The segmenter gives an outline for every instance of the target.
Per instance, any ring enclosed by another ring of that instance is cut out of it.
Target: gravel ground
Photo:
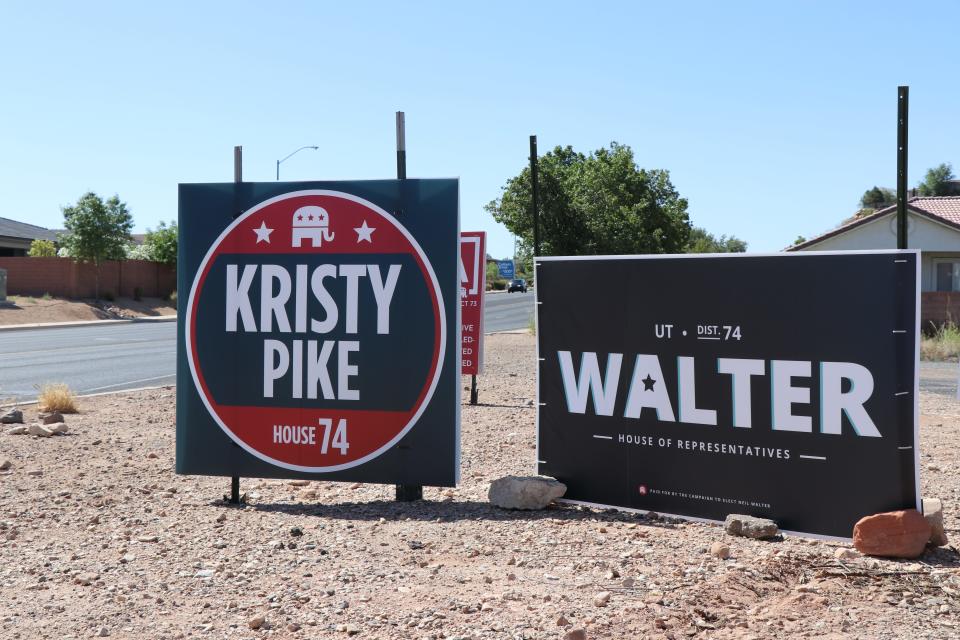
[[[496,335],[487,341],[487,375],[480,378],[480,406],[463,406],[463,482],[457,490],[426,489],[423,503],[392,503],[392,486],[243,480],[249,504],[232,508],[222,501],[229,479],[174,475],[174,390],[169,388],[82,399],[82,414],[68,417],[71,434],[47,439],[1,435],[0,460],[12,463],[0,478],[0,637],[5,638],[382,638],[622,638],[724,638],[817,637],[837,638],[960,637],[960,558],[952,547],[931,551],[917,562],[834,558],[839,545],[789,537],[774,543],[728,537],[719,526],[565,506],[536,513],[503,512],[485,504],[488,482],[502,475],[534,472],[534,340],[528,335]],[[949,396],[926,393],[921,398],[924,495],[944,498],[948,530],[956,531],[957,464],[960,405]],[[731,558],[720,561],[708,551],[718,541],[730,546]],[[26,407],[28,423],[36,418],[36,407]]]

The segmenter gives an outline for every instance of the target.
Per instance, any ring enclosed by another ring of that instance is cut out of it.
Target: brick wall
[[[0,257],[0,267],[8,271],[8,295],[41,295],[48,293],[52,295],[73,298],[90,298],[95,296],[96,268],[93,264],[77,262],[71,259],[58,258]],[[154,262],[135,260],[103,262],[100,271],[100,292],[120,297],[133,297],[135,289],[139,287],[144,297],[166,297],[176,288],[176,273],[174,268]]]
[[[927,331],[932,324],[940,325],[949,320],[960,325],[960,292],[921,292],[921,328]]]

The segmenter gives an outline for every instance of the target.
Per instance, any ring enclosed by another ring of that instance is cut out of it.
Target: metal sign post
[[[907,214],[907,175],[908,153],[908,120],[909,86],[899,86],[898,91],[897,167],[897,249],[907,249],[907,235],[908,231]]]
[[[239,183],[243,181],[242,174],[242,146],[234,146],[234,182]],[[231,478],[231,491],[229,501],[230,504],[240,504],[241,500],[240,493],[240,479],[238,475]],[[240,212],[235,212],[234,217],[236,218]],[[234,443],[234,447],[238,446]]]
[[[537,139],[536,135],[530,135],[530,159],[532,187],[533,229],[534,256],[540,256],[539,208],[538,166]]]
[[[397,178],[403,180],[407,178],[406,165],[405,132],[405,114],[401,111],[396,112]],[[395,487],[395,499],[398,501],[410,501],[421,500],[423,496],[423,485],[417,485],[397,484]]]

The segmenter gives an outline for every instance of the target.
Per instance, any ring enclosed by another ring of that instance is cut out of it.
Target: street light
[[[319,146],[315,146],[307,145],[299,148],[292,152],[282,159],[276,161],[276,180],[279,181],[279,172],[280,164],[288,159],[300,151],[305,149],[309,149],[318,150]]]

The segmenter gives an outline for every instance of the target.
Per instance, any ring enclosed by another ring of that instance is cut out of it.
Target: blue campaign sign
[[[498,260],[497,264],[500,277],[507,279],[515,279],[515,273],[514,262],[511,260]]]

